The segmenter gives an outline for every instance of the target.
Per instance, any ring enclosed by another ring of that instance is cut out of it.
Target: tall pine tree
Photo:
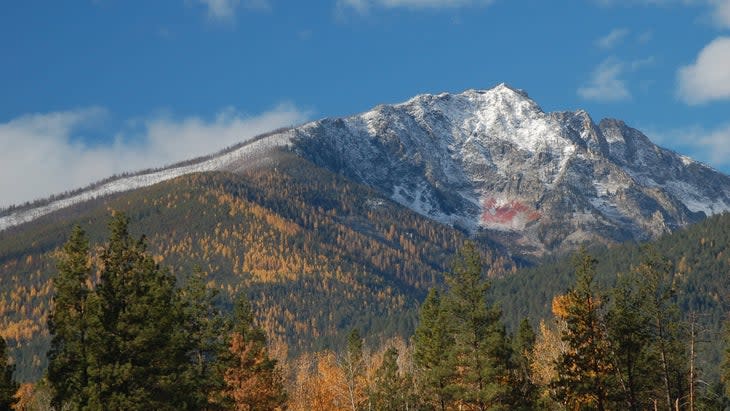
[[[466,243],[456,257],[451,272],[446,275],[448,290],[443,302],[449,331],[453,339],[453,345],[448,351],[450,365],[454,374],[446,388],[460,406],[482,411],[503,408],[509,404],[512,388],[510,384],[511,360],[511,348],[507,340],[504,328],[500,320],[501,312],[497,309],[489,306],[487,299],[487,291],[489,286],[480,254],[473,243]]]
[[[687,377],[689,360],[686,350],[685,341],[686,337],[679,307],[676,300],[676,291],[673,277],[674,267],[669,261],[660,257],[652,248],[644,249],[643,261],[634,271],[644,286],[645,300],[644,309],[650,320],[650,326],[649,331],[652,351],[657,357],[660,372],[661,388],[655,389],[654,398],[661,398],[667,409],[672,409],[687,395],[689,385]]]
[[[13,377],[15,366],[9,363],[6,341],[0,335],[0,411],[8,411],[12,410],[17,401],[16,394],[20,385],[13,379]]]
[[[53,391],[52,405],[58,409],[81,410],[88,404],[87,348],[89,344],[89,309],[88,300],[90,292],[87,284],[91,279],[90,268],[89,244],[84,231],[78,225],[72,229],[70,237],[59,254],[57,262],[57,273],[53,279],[55,292],[48,322],[49,331],[52,337],[50,349],[47,354],[48,360],[48,380]]]
[[[186,284],[180,291],[180,301],[184,333],[190,345],[189,358],[189,367],[184,378],[192,387],[191,397],[192,401],[191,405],[192,409],[207,410],[216,409],[215,398],[210,394],[224,389],[223,372],[220,362],[221,353],[228,349],[226,342],[227,329],[223,315],[216,305],[214,300],[217,295],[216,291],[207,287],[204,280],[207,275],[197,266]]]
[[[576,269],[576,283],[562,299],[562,306],[557,313],[567,324],[562,336],[568,350],[559,357],[557,365],[558,377],[552,384],[555,390],[556,398],[570,409],[594,409],[600,411],[608,409],[609,405],[610,379],[614,372],[610,359],[610,351],[603,316],[604,301],[595,290],[594,281],[596,260],[582,249],[576,256],[574,262]]]
[[[390,347],[385,351],[382,364],[376,371],[372,389],[370,396],[370,400],[373,408],[377,410],[388,411],[397,411],[407,409],[408,401],[408,394],[407,383],[404,377],[399,374],[398,359],[398,352],[396,348]]]
[[[660,387],[660,365],[652,341],[650,309],[647,305],[651,298],[645,281],[633,272],[620,277],[612,292],[612,301],[606,316],[606,321],[618,388],[615,400],[618,406],[632,411],[652,408],[656,397],[656,389]]]
[[[353,411],[359,410],[365,400],[365,364],[363,348],[363,340],[357,328],[353,328],[348,335],[347,344],[347,348],[341,361],[341,365],[345,374],[347,397],[349,403],[347,407]]]
[[[445,411],[450,400],[449,394],[446,389],[453,369],[449,366],[447,353],[452,344],[452,339],[447,329],[447,322],[442,306],[440,294],[436,288],[432,288],[421,306],[418,326],[415,331],[413,360],[415,369],[417,390],[422,403],[430,409]]]
[[[533,351],[536,340],[536,336],[534,331],[527,318],[524,318],[520,323],[518,330],[514,338],[513,361],[514,366],[513,389],[513,398],[511,408],[515,410],[531,410],[535,408],[538,397],[538,391],[536,386],[533,381],[530,356]]]
[[[160,269],[146,251],[145,239],[133,240],[128,231],[129,219],[122,214],[116,214],[110,224],[111,237],[101,257],[103,269],[97,290],[98,298],[90,305],[93,309],[91,323],[100,330],[90,335],[89,356],[89,410],[172,410],[189,409],[193,407],[195,390],[191,383],[180,378],[187,368],[190,343],[183,330],[174,278],[168,271]]]

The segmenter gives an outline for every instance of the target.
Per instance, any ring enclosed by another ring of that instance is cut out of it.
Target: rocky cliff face
[[[240,171],[252,167],[275,167],[275,150],[288,149],[316,164],[370,186],[395,201],[431,219],[462,228],[473,235],[488,235],[506,243],[518,251],[536,254],[568,248],[587,240],[606,242],[648,239],[730,208],[730,178],[702,164],[653,144],[646,136],[618,120],[603,120],[597,125],[585,111],[546,113],[524,92],[502,84],[488,90],[469,90],[459,94],[420,95],[402,104],[379,106],[370,111],[346,118],[325,119],[277,133],[192,164],[116,180],[86,192],[34,209],[13,211],[0,218],[1,229],[87,198],[148,185],[187,173],[217,170]]]
[[[690,159],[656,146],[640,132],[617,120],[603,120],[597,125],[585,111],[546,113],[523,92],[503,84],[486,91],[470,90],[460,94],[420,95],[402,104],[379,106],[368,112],[343,119],[325,119],[297,128],[292,148],[311,161],[378,189],[395,201],[438,221],[459,226],[476,235],[483,231],[505,238],[523,251],[540,254],[546,251],[570,247],[587,240],[608,242],[647,239],[730,208],[730,178]]]

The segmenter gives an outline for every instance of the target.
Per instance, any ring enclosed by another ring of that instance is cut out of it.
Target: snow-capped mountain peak
[[[94,196],[147,185],[190,172],[224,170],[241,172],[252,166],[266,165],[272,150],[285,148],[323,167],[375,188],[395,201],[437,221],[462,227],[473,234],[502,238],[523,251],[536,253],[573,246],[585,240],[612,241],[649,238],[730,208],[730,178],[710,168],[653,144],[646,136],[619,120],[606,119],[596,124],[586,111],[546,113],[523,91],[502,83],[488,90],[467,90],[461,93],[422,94],[400,104],[378,106],[368,112],[344,118],[328,118],[268,136],[198,163],[114,181],[91,191],[37,208],[12,212],[0,218],[0,230]]]

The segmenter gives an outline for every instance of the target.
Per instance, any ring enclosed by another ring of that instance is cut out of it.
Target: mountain
[[[0,331],[12,348],[21,379],[36,379],[45,367],[45,352],[48,346],[47,315],[53,288],[51,279],[55,271],[55,253],[67,238],[73,225],[78,224],[88,232],[95,257],[107,236],[106,224],[112,210],[123,210],[131,219],[130,228],[135,236],[146,234],[149,252],[162,267],[169,267],[182,283],[197,265],[207,273],[207,285],[219,291],[219,302],[225,309],[238,292],[247,292],[271,341],[288,344],[290,354],[321,347],[335,347],[353,326],[376,338],[412,333],[418,302],[448,267],[452,256],[463,241],[464,233],[426,218],[390,200],[368,187],[350,181],[288,152],[270,153],[278,167],[254,169],[239,173],[213,172],[184,175],[155,185],[83,202],[0,232]],[[487,251],[492,276],[504,275],[516,266],[510,259]]]
[[[136,234],[146,233],[153,258],[183,281],[197,264],[208,273],[209,286],[220,291],[223,306],[238,292],[247,291],[271,340],[288,344],[291,352],[338,346],[346,330],[357,327],[372,338],[411,334],[418,303],[429,287],[439,283],[455,250],[471,235],[485,252],[491,277],[504,277],[525,263],[521,256],[554,255],[584,241],[607,244],[658,237],[730,207],[730,178],[704,165],[652,144],[643,134],[614,119],[594,123],[585,111],[546,113],[523,92],[503,85],[484,91],[469,90],[459,94],[420,95],[402,104],[379,106],[368,112],[346,118],[318,120],[295,128],[275,131],[213,155],[162,169],[111,178],[84,189],[25,206],[6,209],[0,213],[0,332],[11,345],[23,380],[37,378],[43,370],[48,337],[45,326],[55,270],[53,257],[75,223],[88,230],[97,253],[106,235],[105,222],[115,209],[129,213]]]
[[[36,207],[7,210],[0,218],[0,231],[61,208],[107,194],[147,186],[185,174],[212,171],[242,172],[253,168],[276,167],[274,151],[286,149],[319,166],[377,190],[381,194],[433,220],[506,245],[514,252],[538,255],[553,251],[570,249],[588,240],[604,243],[651,239],[730,208],[730,178],[700,163],[653,144],[644,134],[618,120],[606,119],[596,124],[585,111],[546,113],[524,92],[502,84],[488,90],[468,90],[459,94],[420,95],[402,104],[379,106],[370,111],[350,117],[320,120],[294,128],[275,132],[213,156],[162,170],[113,180],[71,196]]]

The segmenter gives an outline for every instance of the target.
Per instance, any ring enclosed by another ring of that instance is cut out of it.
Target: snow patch
[[[697,187],[682,181],[674,180],[666,183],[665,188],[685,205],[691,212],[702,212],[709,216],[727,211],[730,211],[730,205],[721,198],[711,199],[701,193]]]
[[[28,222],[58,210],[86,201],[117,193],[149,186],[188,174],[203,172],[223,170],[232,163],[250,162],[259,158],[275,147],[283,147],[291,145],[291,140],[293,136],[293,131],[288,131],[254,141],[235,150],[195,164],[179,167],[175,167],[151,173],[117,179],[85,192],[66,198],[55,201],[43,206],[31,209],[14,212],[6,216],[0,217],[0,232],[10,227]]]

